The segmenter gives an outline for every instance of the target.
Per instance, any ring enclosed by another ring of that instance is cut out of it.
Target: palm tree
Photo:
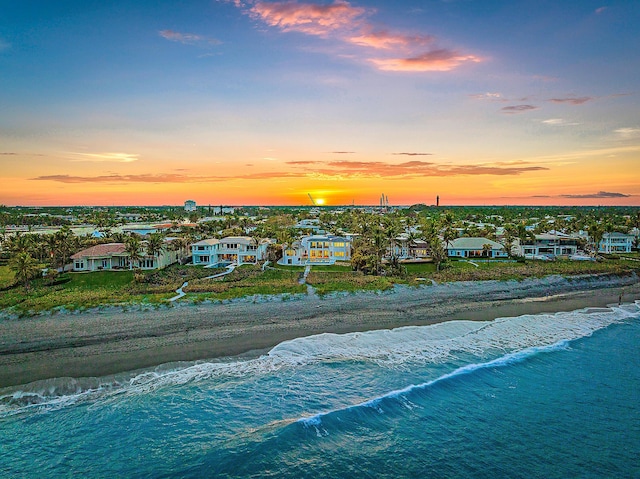
[[[33,247],[33,239],[31,234],[23,235],[17,232],[16,235],[12,237],[7,240],[6,249],[12,253],[16,254],[19,253],[30,253]]]
[[[492,249],[492,245],[488,243],[486,243],[482,245],[483,251],[483,256],[490,257]]]
[[[598,254],[599,244],[603,237],[605,231],[603,226],[595,222],[589,225],[588,230],[592,245],[594,249],[594,254]]]
[[[387,236],[382,228],[376,227],[373,232],[372,239],[372,245],[374,249],[376,256],[376,263],[375,274],[377,275],[381,272],[382,256],[383,256],[388,244],[388,240]]]
[[[146,254],[156,259],[159,254],[163,252],[166,248],[164,237],[161,233],[154,233],[149,235],[146,246]]]
[[[441,239],[437,235],[433,235],[428,241],[430,246],[432,258],[438,272],[440,271],[441,265],[447,258],[447,252],[445,248]]]
[[[9,267],[14,273],[16,281],[24,284],[25,289],[28,289],[30,280],[36,277],[40,272],[40,267],[36,259],[35,259],[27,252],[19,252],[9,261]]]
[[[455,231],[452,227],[448,226],[447,225],[442,233],[442,237],[445,243],[445,248],[448,249],[450,245],[450,244],[457,236],[456,232]]]
[[[125,251],[129,256],[129,262],[130,270],[133,269],[133,263],[138,261],[138,265],[142,257],[140,251],[140,247],[141,243],[139,237],[135,235],[130,235],[125,241]]]

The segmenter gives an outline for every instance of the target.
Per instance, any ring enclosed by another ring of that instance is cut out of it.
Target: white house
[[[386,256],[390,257],[394,256],[401,260],[419,260],[431,257],[431,249],[427,241],[419,239],[414,239],[410,240],[408,234],[402,234],[396,238],[392,246],[388,247]]]
[[[610,233],[605,233],[598,245],[598,252],[603,253],[630,253],[633,245],[634,239],[633,235],[615,232]]]
[[[125,270],[130,268],[129,254],[126,251],[126,245],[123,243],[109,243],[94,246],[80,251],[71,256],[73,264],[73,271],[98,271],[105,270],[109,271],[120,270]],[[154,256],[144,254],[144,243],[142,244],[141,253],[141,257],[139,261],[134,262],[133,267],[144,269],[160,269],[170,265],[179,261],[180,252],[170,250],[168,246],[169,241],[167,241],[164,248],[161,252]]]
[[[257,262],[265,259],[269,241],[264,239],[257,242],[253,238],[245,236],[236,236],[219,239],[206,239],[198,242],[191,245],[193,264],[207,265],[211,265],[223,262],[228,263],[234,263],[238,265],[245,264],[256,264]]]
[[[448,244],[447,253],[449,257],[476,258],[486,257],[495,258],[500,258],[509,257],[503,245],[487,238],[479,237],[461,237],[455,239]]]
[[[295,241],[290,245],[283,245],[283,256],[279,263],[285,265],[333,264],[337,261],[351,261],[351,239],[332,235],[310,235]]]
[[[218,263],[217,256],[218,246],[221,240],[215,239],[205,239],[192,244],[191,246],[192,258],[192,263],[196,265],[206,265]]]
[[[528,239],[521,242],[519,252],[521,256],[527,256],[531,255],[536,256],[567,256],[576,254],[578,247],[578,240],[565,234],[557,232],[535,235],[535,239]]]

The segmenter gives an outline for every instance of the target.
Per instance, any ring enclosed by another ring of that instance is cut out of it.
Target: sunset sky
[[[310,205],[307,193],[330,204],[376,204],[384,192],[392,205],[434,202],[438,194],[442,204],[553,204],[640,205],[640,2],[635,0],[409,0],[383,1],[137,0],[0,1],[0,205],[178,205],[191,198],[201,205]]]

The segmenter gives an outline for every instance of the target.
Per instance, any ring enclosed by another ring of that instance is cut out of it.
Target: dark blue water
[[[485,323],[460,321],[431,326],[343,335],[322,335],[283,343],[261,358],[162,367],[145,373],[100,380],[56,380],[3,392],[0,402],[0,477],[204,477],[387,478],[410,477],[431,478],[640,478],[640,315],[635,304],[623,308],[504,318]]]

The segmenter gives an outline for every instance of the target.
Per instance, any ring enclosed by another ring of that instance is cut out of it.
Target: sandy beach
[[[327,332],[338,333],[394,328],[411,325],[426,325],[455,319],[482,320],[548,312],[569,311],[618,303],[621,295],[624,303],[640,299],[640,284],[637,276],[598,275],[566,279],[560,277],[504,282],[493,281],[431,285],[418,288],[402,287],[389,292],[336,295],[323,298],[311,295],[288,299],[282,297],[254,298],[215,304],[186,304],[154,310],[106,308],[75,314],[62,313],[26,318],[0,319],[0,388],[60,377],[100,377],[180,361],[190,361],[241,355],[255,355],[289,339]]]

